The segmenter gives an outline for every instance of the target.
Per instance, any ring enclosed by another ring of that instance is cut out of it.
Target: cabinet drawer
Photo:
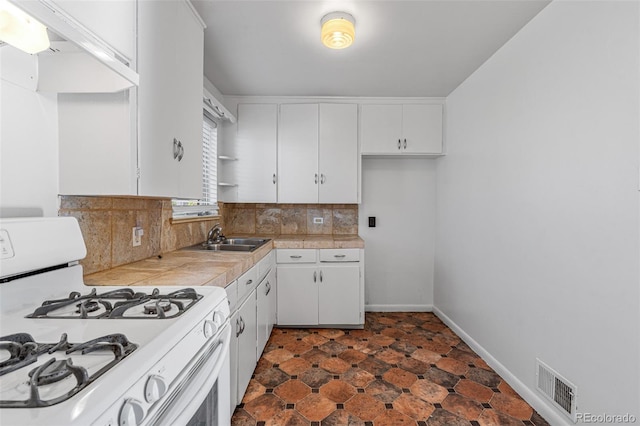
[[[258,267],[254,266],[237,279],[237,283],[238,289],[238,300],[240,304],[244,299],[258,284],[258,279],[257,268]]]
[[[257,263],[257,267],[258,281],[260,282],[267,275],[270,270],[274,265],[275,261],[275,254],[273,250],[263,258]]]
[[[320,249],[320,262],[359,262],[360,258],[360,249]]]
[[[316,249],[277,249],[277,255],[276,260],[278,264],[291,263],[316,263]]]
[[[236,280],[226,286],[225,289],[227,296],[229,304],[229,308],[231,313],[234,312],[234,311],[237,306],[238,296],[237,287],[237,280]]]

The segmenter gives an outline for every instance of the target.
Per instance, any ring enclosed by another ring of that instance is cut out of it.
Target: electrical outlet
[[[323,217],[314,217],[313,219],[313,223],[316,224],[323,224],[324,221]]]
[[[141,245],[142,229],[143,228],[133,227],[132,230],[132,243],[133,247],[139,246]]]

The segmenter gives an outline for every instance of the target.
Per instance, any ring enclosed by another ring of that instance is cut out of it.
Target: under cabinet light
[[[35,54],[43,51],[49,48],[50,44],[47,32],[47,28],[42,24],[6,0],[0,0],[0,40],[30,54]]]

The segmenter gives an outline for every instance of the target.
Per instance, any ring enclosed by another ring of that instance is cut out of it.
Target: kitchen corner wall
[[[87,249],[87,256],[81,262],[85,275],[101,271],[161,254],[204,241],[209,229],[221,220],[220,218],[190,222],[172,223],[171,218],[172,214],[171,199],[154,197],[82,196],[65,195],[60,197],[59,216],[72,216],[78,219]],[[132,227],[141,226],[144,231],[140,246],[132,247]]]
[[[286,235],[290,234],[303,235],[358,235],[358,205],[342,204],[253,204],[225,203],[222,210],[224,235]],[[323,218],[323,224],[314,224],[314,218]]]

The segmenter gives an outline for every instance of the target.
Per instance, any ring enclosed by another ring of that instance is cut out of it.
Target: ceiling
[[[488,1],[480,0],[406,1],[356,0],[334,1],[299,0],[257,1],[235,0],[191,0],[205,22],[205,76],[225,95],[306,96],[442,97],[449,94],[541,10],[548,4],[548,0],[506,0]],[[356,42],[347,50],[330,50],[320,43],[320,20],[326,13],[345,10],[356,18]]]

